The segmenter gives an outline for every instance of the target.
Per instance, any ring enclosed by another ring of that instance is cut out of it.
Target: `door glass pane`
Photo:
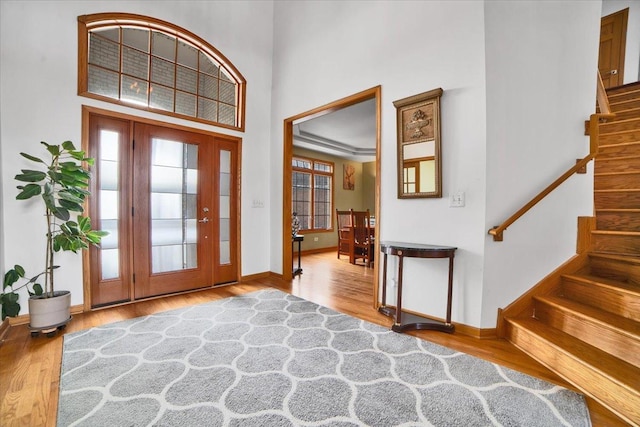
[[[101,129],[99,136],[99,188],[98,197],[100,224],[100,229],[110,233],[102,239],[100,248],[101,270],[101,280],[120,278],[119,249],[119,201],[120,191],[119,172],[120,168],[119,155],[119,133]]]
[[[152,255],[152,272],[157,273],[197,268],[197,175],[198,149],[197,145],[154,138],[152,142],[151,189],[151,233]]]
[[[220,150],[220,166],[219,164],[220,175],[219,218],[220,227],[219,232],[219,240],[220,244],[219,249],[220,257],[219,261],[221,265],[228,264],[231,262],[230,253],[230,209],[231,177],[230,173],[231,169],[231,152],[226,150]]]

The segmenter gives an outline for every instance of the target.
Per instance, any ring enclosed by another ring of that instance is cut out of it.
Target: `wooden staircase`
[[[615,120],[600,124],[600,148],[595,160],[594,187],[595,220],[589,219],[590,230],[582,244],[586,250],[545,279],[511,310],[509,306],[501,313],[503,323],[498,327],[507,339],[551,369],[624,420],[632,425],[640,426],[640,83],[607,90],[612,111],[617,115]]]

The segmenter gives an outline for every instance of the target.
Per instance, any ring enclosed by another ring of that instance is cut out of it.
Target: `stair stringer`
[[[577,254],[572,257],[552,272],[542,279],[525,293],[506,307],[498,310],[497,327],[497,336],[509,340],[506,331],[506,318],[523,317],[532,316],[534,312],[534,297],[539,296],[552,295],[560,290],[562,282],[562,276],[566,274],[572,274],[583,270],[587,268],[589,264],[589,260],[588,251],[591,247],[591,232],[595,227],[595,217],[578,217],[578,225]]]

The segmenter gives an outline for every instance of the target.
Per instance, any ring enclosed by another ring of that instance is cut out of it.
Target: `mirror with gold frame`
[[[441,165],[440,116],[440,100],[443,90],[440,88],[392,102],[397,109],[398,184],[398,198],[442,198]]]

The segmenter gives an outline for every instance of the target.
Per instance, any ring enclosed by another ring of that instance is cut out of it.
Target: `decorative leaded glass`
[[[81,82],[86,81],[86,92],[141,107],[180,115],[232,127],[242,127],[240,120],[240,104],[243,99],[244,81],[231,64],[221,62],[214,49],[201,40],[194,44],[194,35],[182,36],[176,27],[168,23],[164,26],[154,24],[160,21],[151,18],[149,23],[124,13],[125,19],[119,20],[115,18],[108,22],[97,20],[93,28],[91,22],[80,20],[86,24],[87,50],[86,78],[81,78]],[[126,25],[117,24],[126,21]]]

